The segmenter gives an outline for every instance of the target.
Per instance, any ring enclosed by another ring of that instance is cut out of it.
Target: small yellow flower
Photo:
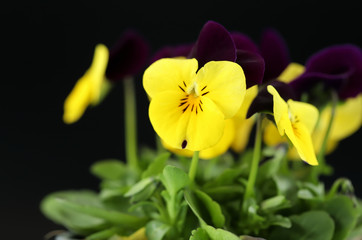
[[[237,63],[226,61],[212,61],[205,64],[202,68],[198,70],[198,63],[196,59],[174,59],[166,58],[154,62],[145,72],[143,78],[143,84],[146,91],[151,100],[149,108],[149,117],[154,129],[163,141],[172,148],[181,149],[187,149],[191,151],[200,151],[211,147],[218,143],[224,134],[225,120],[233,117],[239,109],[242,103],[246,89],[245,77],[242,69]]]
[[[100,99],[102,88],[105,83],[105,72],[107,67],[109,54],[108,50],[106,46],[102,44],[98,44],[95,49],[93,61],[90,67],[82,77],[78,80],[73,89],[66,99],[64,104],[64,108],[63,121],[68,124],[73,123],[80,119],[83,114],[88,106],[97,104]]]
[[[286,102],[281,98],[279,94],[273,86],[269,85],[267,88],[268,92],[273,95],[273,111],[275,122],[277,126],[279,134],[282,136],[286,135],[289,139],[296,149],[301,159],[305,161],[311,165],[319,165],[316,158],[311,136],[318,119],[318,111],[313,105],[306,103],[302,102],[294,101],[290,99]]]

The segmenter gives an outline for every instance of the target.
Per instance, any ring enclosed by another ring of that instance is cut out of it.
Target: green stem
[[[137,120],[136,113],[136,102],[135,91],[133,79],[134,78],[128,77],[123,80],[124,85],[125,107],[125,138],[126,158],[131,168],[137,172],[139,171],[139,167],[137,155],[137,135],[136,118]]]
[[[331,111],[331,115],[328,124],[326,132],[319,152],[317,156],[318,162],[319,165],[311,169],[311,179],[314,183],[318,181],[318,175],[321,173],[328,174],[333,170],[328,166],[326,165],[325,160],[325,154],[328,142],[328,140],[332,126],[335,117],[335,113],[338,102],[338,97],[336,92],[332,90],[331,94],[332,102]]]
[[[196,175],[198,165],[199,157],[199,151],[195,151],[192,158],[190,167],[189,172],[189,177],[192,183],[193,183]]]
[[[324,164],[324,158],[327,145],[329,136],[332,126],[334,120],[336,107],[338,102],[338,97],[335,91],[332,91],[332,101],[331,116],[328,124],[326,133],[323,140],[322,145],[317,157],[318,160],[323,162]]]
[[[261,123],[262,117],[259,113],[257,116],[256,123],[256,135],[255,139],[253,156],[251,166],[250,172],[246,188],[244,197],[244,201],[245,201],[251,197],[254,196],[254,187],[256,180],[258,169],[259,164],[261,156],[261,152],[262,138]]]

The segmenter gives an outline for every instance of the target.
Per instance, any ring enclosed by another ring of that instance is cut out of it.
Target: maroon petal
[[[143,38],[134,31],[126,31],[120,38],[113,48],[110,49],[110,53],[109,60],[106,72],[106,77],[111,81],[118,81],[129,75],[133,75],[140,71],[145,63],[148,56],[148,46]]]
[[[330,88],[335,89],[338,93],[340,98],[344,99],[350,97],[354,97],[362,92],[362,53],[360,47],[348,44],[346,45],[338,45],[326,48],[318,52],[309,58],[306,64],[306,72],[298,78],[289,84],[300,94],[309,91],[318,84],[322,83],[326,89]]]
[[[233,39],[235,46],[237,50],[242,50],[260,54],[260,52],[257,46],[247,35],[237,32],[232,32],[231,35]]]
[[[275,30],[271,29],[268,29],[263,32],[261,40],[260,47],[261,54],[264,59],[265,63],[265,68],[264,79],[266,80],[273,79],[279,76],[282,72],[288,65],[290,61],[288,49],[286,44],[284,40],[279,33]]]
[[[208,21],[203,27],[200,33],[197,41],[188,58],[195,58],[198,60],[200,69],[205,63],[211,61],[219,61],[224,60],[231,61],[235,62],[236,58],[236,50],[234,42],[229,32],[221,25],[213,21]]]
[[[185,45],[173,46],[167,46],[163,48],[156,52],[154,56],[152,57],[151,62],[153,62],[162,58],[184,57],[187,57],[191,51],[192,47],[193,49],[194,44],[183,44]]]
[[[238,63],[242,68],[244,72],[246,78],[246,82],[247,88],[257,84],[260,85],[262,82],[264,74],[265,65],[264,60],[259,54],[252,52],[248,51],[238,50],[237,53],[237,58],[236,63]]]

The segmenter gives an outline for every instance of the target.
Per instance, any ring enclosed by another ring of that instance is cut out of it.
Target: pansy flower
[[[108,91],[110,89],[111,83],[116,82],[128,76],[136,74],[141,68],[145,62],[147,57],[148,47],[142,37],[132,31],[129,31],[124,33],[114,46],[109,52],[106,46],[100,43],[96,46],[92,64],[83,76],[78,80],[73,89],[66,99],[64,105],[63,121],[68,124],[78,121],[89,105],[95,105],[99,103]]]
[[[297,92],[300,96],[304,92],[308,92],[318,84],[322,84],[325,89],[333,89],[337,92],[340,99],[344,99],[357,96],[358,94],[362,92],[362,53],[360,48],[351,44],[347,44],[345,45],[337,45],[326,48],[316,53],[307,60],[305,73],[290,83],[290,84]]]
[[[238,64],[228,61],[213,61],[206,63],[200,70],[196,59],[166,59],[158,60],[149,66],[146,70],[143,77],[143,84],[146,91],[151,100],[149,108],[149,115],[152,126],[163,141],[171,147],[179,149],[187,149],[193,151],[200,151],[213,146],[220,140],[223,135],[225,124],[225,120],[233,117],[239,109],[242,103],[246,91],[245,77],[242,69]]]
[[[279,134],[282,136],[286,135],[296,149],[301,159],[311,165],[318,165],[312,141],[311,135],[317,122],[318,118],[318,111],[313,105],[306,103],[302,102],[294,101],[290,99],[286,102],[281,98],[279,94],[273,86],[269,85],[267,88],[268,92],[273,96],[273,112],[274,118]]]

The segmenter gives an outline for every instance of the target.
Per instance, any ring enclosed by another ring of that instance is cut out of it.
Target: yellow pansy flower
[[[279,134],[282,136],[286,135],[289,139],[296,149],[301,159],[305,161],[311,165],[318,165],[312,141],[311,135],[316,124],[318,119],[318,110],[313,105],[306,103],[302,102],[294,101],[290,99],[286,102],[281,98],[279,94],[273,86],[269,85],[267,88],[268,92],[273,95],[273,111],[275,122],[277,126]]]
[[[291,62],[283,71],[278,77],[277,80],[278,80],[285,83],[289,83],[293,80],[300,76],[305,71],[305,67],[299,63]]]
[[[64,108],[63,121],[68,124],[76,122],[83,114],[88,106],[92,104],[97,104],[100,99],[101,95],[102,87],[106,84],[105,77],[105,73],[107,66],[108,62],[109,54],[108,50],[106,46],[102,44],[98,44],[95,48],[94,56],[93,61],[90,67],[85,73],[77,82],[71,92],[66,99],[64,104]]]
[[[211,147],[218,143],[224,134],[225,120],[233,117],[239,109],[243,101],[246,89],[245,77],[242,69],[237,63],[226,61],[213,61],[206,63],[203,67],[198,70],[198,63],[196,59],[181,59],[165,58],[155,62],[146,69],[143,78],[143,85],[151,101],[149,108],[149,115],[151,123],[156,132],[164,142],[173,148],[180,149],[187,149],[191,151],[200,151]]]

